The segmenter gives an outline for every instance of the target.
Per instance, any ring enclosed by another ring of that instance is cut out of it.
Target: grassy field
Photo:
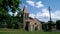
[[[60,32],[48,32],[38,31],[28,32],[30,31],[25,31],[21,29],[10,29],[4,28],[0,28],[0,34],[60,34]]]

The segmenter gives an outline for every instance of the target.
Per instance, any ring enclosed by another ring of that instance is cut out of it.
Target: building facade
[[[28,7],[24,6],[23,11],[23,28],[28,31],[31,31],[42,30],[42,24],[39,22],[41,21],[39,21],[35,18],[33,18],[29,17],[29,11],[28,13],[27,8]]]

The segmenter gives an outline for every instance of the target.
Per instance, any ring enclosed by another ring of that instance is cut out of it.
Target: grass
[[[25,31],[21,29],[10,29],[4,28],[0,28],[0,34],[60,34],[60,32],[49,32],[37,31],[29,32],[31,31]]]

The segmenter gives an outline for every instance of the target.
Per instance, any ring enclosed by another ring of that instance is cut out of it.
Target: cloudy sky
[[[59,5],[60,1],[60,0],[20,0],[22,1],[22,5],[21,3],[20,7],[22,10],[25,5],[27,6],[27,9],[30,15],[29,14],[30,17],[39,19],[41,21],[45,21],[45,22],[49,21],[49,15],[48,8],[50,5],[51,11],[52,20],[55,21],[60,19],[60,3]]]
[[[33,18],[37,18],[38,20],[46,22],[49,21],[49,13],[48,8],[50,5],[51,11],[52,20],[55,21],[60,19],[60,0],[20,0],[22,1],[22,5],[21,3],[20,7],[23,11],[23,7],[26,6],[27,6],[27,9],[29,13],[29,16]],[[10,12],[8,13],[12,15],[14,13]],[[15,16],[17,13],[16,11]]]

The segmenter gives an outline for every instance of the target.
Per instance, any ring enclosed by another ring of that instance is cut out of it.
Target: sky
[[[29,17],[36,18],[41,21],[47,22],[48,20],[49,22],[49,12],[48,8],[50,5],[51,13],[52,21],[55,21],[60,19],[60,0],[21,0],[22,2],[22,4],[20,4],[20,7],[23,11],[24,6],[27,6],[27,9],[29,13]],[[16,14],[17,14],[17,13],[16,12]]]

